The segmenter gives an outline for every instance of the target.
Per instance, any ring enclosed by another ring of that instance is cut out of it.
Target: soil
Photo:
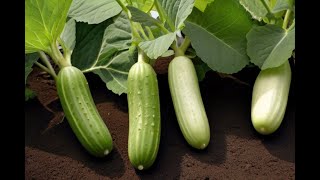
[[[262,136],[255,132],[250,120],[250,111],[252,87],[255,78],[259,71],[255,68],[247,68],[233,76],[248,84],[240,83],[231,78],[223,77],[212,71],[207,73],[205,78],[200,84],[201,92],[211,129],[211,138],[210,143],[206,149],[201,151],[191,148],[183,138],[176,119],[169,91],[166,68],[169,61],[162,64],[157,64],[157,69],[159,86],[162,122],[161,139],[158,155],[154,164],[149,170],[141,171],[135,170],[129,162],[127,152],[128,122],[128,112],[126,94],[119,96],[110,92],[96,74],[86,74],[94,100],[101,115],[111,132],[114,141],[114,149],[107,157],[99,159],[89,155],[77,140],[66,120],[62,121],[63,114],[53,80],[36,68],[28,78],[28,86],[37,94],[37,98],[25,103],[25,179],[117,179],[198,179],[202,180],[225,179],[295,179],[295,112],[294,83],[294,71],[286,113],[282,124],[276,133],[270,136]]]

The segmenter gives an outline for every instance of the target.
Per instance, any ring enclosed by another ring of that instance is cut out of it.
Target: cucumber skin
[[[151,65],[142,61],[139,61],[132,66],[129,72],[128,79],[128,92],[127,96],[129,113],[129,124],[128,147],[128,153],[129,159],[131,163],[135,168],[140,170],[147,169],[152,166],[157,156],[160,141],[161,127],[160,107],[160,103],[158,85],[157,77],[155,72]]]
[[[289,94],[291,79],[291,70],[290,65],[287,60],[285,63],[278,67],[274,68],[270,68],[265,70],[261,70],[256,79],[254,85],[252,94],[251,113],[251,119],[253,126],[257,132],[263,135],[273,134],[280,126],[285,114]]]
[[[84,75],[80,70],[72,66],[68,66],[61,69],[58,75],[57,80],[57,89],[58,95],[60,99],[62,107],[68,122],[76,136],[80,142],[88,152],[94,156],[99,157],[105,156],[111,152],[113,148],[112,138],[110,133],[106,125],[100,115],[96,107],[94,102],[89,88],[88,83]]]
[[[184,56],[178,56],[173,59],[169,64],[168,73],[169,86],[172,99],[175,111],[180,129],[184,137],[189,144],[193,147],[197,149],[202,149],[206,148],[209,143],[210,139],[210,129],[208,120],[203,103],[200,91],[199,84],[195,69],[193,64],[191,60]]]

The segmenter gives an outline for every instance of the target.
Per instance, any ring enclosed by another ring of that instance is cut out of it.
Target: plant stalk
[[[53,68],[48,58],[44,52],[43,51],[39,51],[40,58],[42,61],[46,66],[48,70],[49,72],[50,70],[50,75],[52,75],[55,79],[57,76],[54,69]]]
[[[286,12],[284,20],[282,27],[283,29],[287,29],[288,24],[289,22],[290,16],[292,11],[291,11],[289,8]]]

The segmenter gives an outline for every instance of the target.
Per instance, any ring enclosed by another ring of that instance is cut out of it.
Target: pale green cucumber
[[[199,149],[204,149],[209,144],[210,138],[210,129],[208,120],[203,103],[199,87],[199,83],[194,66],[191,60],[184,56],[178,56],[171,61],[169,65],[168,74],[169,86],[177,120],[183,135],[187,142],[193,147]]]
[[[129,124],[128,147],[128,153],[129,159],[131,163],[135,168],[140,170],[147,169],[153,164],[157,156],[159,146],[161,129],[160,114],[160,104],[158,86],[157,77],[155,72],[151,65],[143,61],[139,61],[132,66],[129,72],[128,79],[128,92],[127,96],[129,113]]]
[[[57,90],[62,106],[63,110],[68,121],[73,131],[80,142],[90,154],[97,157],[101,157],[105,156],[110,153],[113,148],[112,139],[111,135],[106,125],[97,110],[94,102],[86,79],[84,75],[80,70],[72,66],[68,66],[61,69],[58,75],[57,80]]]
[[[263,135],[267,135],[272,133],[276,131],[279,127],[284,117],[286,109],[288,98],[291,80],[291,70],[290,65],[287,60],[285,63],[278,67],[274,68],[270,68],[265,70],[261,70],[256,79],[254,85],[252,95],[251,113],[251,117],[252,123],[256,131]]]

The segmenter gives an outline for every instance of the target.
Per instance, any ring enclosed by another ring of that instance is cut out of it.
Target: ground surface
[[[280,129],[272,136],[266,137],[258,135],[254,130],[250,121],[250,109],[252,85],[258,70],[243,70],[235,76],[250,84],[245,85],[228,78],[222,78],[213,72],[209,72],[204,80],[200,84],[201,91],[211,129],[211,140],[208,148],[203,151],[197,151],[189,147],[182,135],[176,120],[167,82],[167,75],[160,68],[158,77],[160,93],[162,124],[161,141],[157,159],[152,168],[143,172],[136,171],[130,164],[127,153],[128,119],[128,113],[126,95],[118,96],[109,91],[96,75],[92,74],[87,75],[89,83],[97,108],[112,134],[114,141],[114,150],[106,158],[100,159],[91,157],[82,147],[71,130],[67,121],[57,124],[63,115],[59,103],[53,81],[35,69],[28,81],[29,87],[37,93],[37,98],[25,103],[25,175],[26,179],[142,179],[200,179],[204,180],[213,179],[295,179],[295,105],[293,88],[291,88],[286,114]]]

